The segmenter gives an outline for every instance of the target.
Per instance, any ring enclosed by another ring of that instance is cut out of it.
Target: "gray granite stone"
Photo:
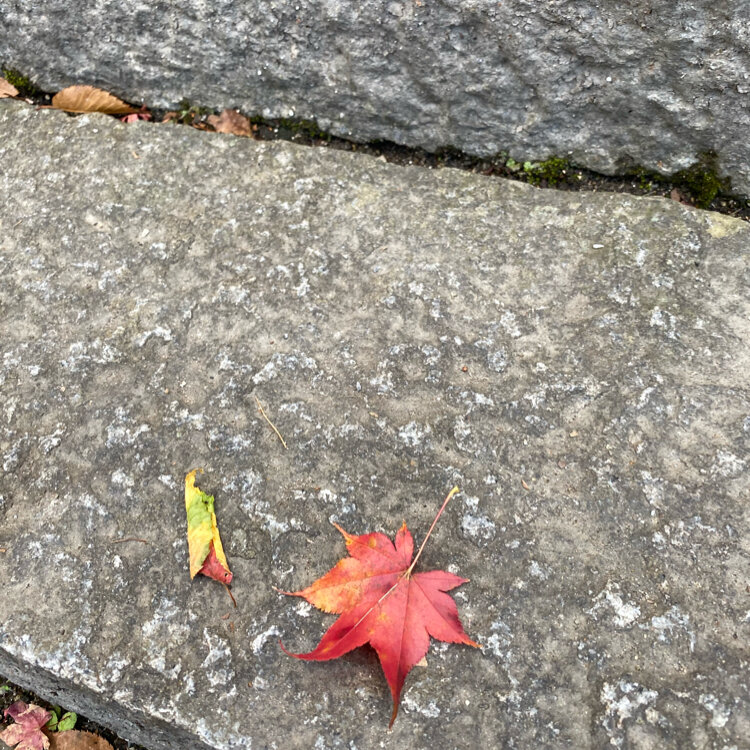
[[[175,126],[125,125],[101,116],[78,117],[3,102],[0,106],[0,461],[0,673],[78,709],[153,748],[625,748],[746,748],[750,736],[747,465],[750,436],[750,228],[742,222],[658,199],[560,193],[458,172],[396,167],[365,156],[215,135]],[[334,663],[308,664],[289,659],[278,646],[309,650],[333,619],[273,590],[300,588],[328,569],[345,551],[331,520],[354,532],[395,531],[404,518],[420,541],[451,484],[461,486],[424,553],[424,568],[448,568],[472,580],[455,593],[462,621],[482,650],[436,644],[407,680],[401,714],[388,734],[389,694],[373,652],[360,650]],[[201,486],[215,495],[238,608],[212,580],[189,581],[181,481],[196,465],[207,469]],[[286,452],[256,409],[257,395],[289,444]]]
[[[483,156],[506,150],[519,160],[569,156],[582,165],[611,174],[635,163],[665,173],[689,167],[704,152],[717,152],[721,168],[741,192],[750,193],[750,5],[747,0],[653,0],[624,3],[613,0],[504,0],[395,0],[391,2],[324,0],[265,0],[250,3],[233,0],[184,0],[178,3],[113,0],[71,4],[68,0],[0,0],[0,62],[30,74],[48,91],[73,83],[96,84],[131,99],[170,108],[183,99],[216,109],[230,106],[269,117],[314,119],[327,131],[356,140],[383,139],[432,150],[449,146]]]

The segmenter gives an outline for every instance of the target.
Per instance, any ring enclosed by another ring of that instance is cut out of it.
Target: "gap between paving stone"
[[[114,122],[99,115],[76,118],[2,102],[0,113],[0,331],[3,339],[0,522],[0,672],[152,748],[356,748],[516,746],[715,748],[740,743],[750,725],[747,685],[747,460],[750,431],[748,243],[750,228],[741,221],[656,199],[550,192],[451,170],[398,168],[352,154]],[[271,588],[301,589],[344,554],[333,520],[353,532],[394,532],[405,518],[419,542],[450,485],[463,489],[445,513],[423,557],[423,568],[449,568],[471,580],[455,594],[462,620],[482,650],[432,644],[427,666],[407,679],[401,715],[388,734],[389,694],[372,653],[362,649],[336,662],[309,665],[290,659],[277,647],[311,648],[333,619],[280,596]],[[189,581],[181,482],[195,465],[206,468],[203,488],[214,494],[239,606],[233,611],[223,588],[208,580]],[[255,408],[258,395],[290,446],[286,452]],[[149,544],[111,544],[126,535],[144,537]]]
[[[426,167],[432,169],[449,167],[484,175],[528,183],[539,187],[566,191],[627,193],[632,195],[668,197],[688,205],[695,205],[750,222],[750,198],[732,191],[728,180],[715,173],[719,165],[712,156],[704,153],[702,163],[698,160],[690,170],[670,175],[661,174],[634,166],[629,174],[606,175],[582,167],[564,157],[554,156],[542,162],[512,160],[504,150],[491,158],[475,157],[448,146],[434,153],[385,141],[359,143],[321,131],[315,122],[290,119],[270,120],[256,116],[247,118],[253,122],[254,138],[266,141],[285,140],[304,145],[329,148],[367,154],[394,164]],[[203,127],[212,109],[187,103],[172,124]],[[53,95],[36,89],[29,83],[27,102],[48,106]],[[158,126],[167,110],[149,109]],[[716,195],[708,200],[702,194],[708,190],[708,195]]]

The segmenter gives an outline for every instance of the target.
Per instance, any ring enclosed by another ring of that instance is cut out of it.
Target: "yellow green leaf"
[[[214,497],[205,493],[195,486],[195,477],[198,472],[202,473],[202,469],[196,469],[187,474],[185,480],[185,502],[188,526],[188,540],[191,578],[200,573],[226,584],[230,583],[233,577],[226,560],[219,533],[214,508]]]

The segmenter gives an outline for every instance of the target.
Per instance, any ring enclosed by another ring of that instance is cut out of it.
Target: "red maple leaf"
[[[0,740],[11,746],[15,746],[17,750],[45,750],[50,747],[50,739],[41,731],[51,717],[51,713],[39,706],[34,704],[29,705],[19,700],[6,709],[4,713],[5,717],[13,719],[15,723],[7,727],[4,731],[0,732]]]
[[[468,580],[444,571],[412,572],[439,517],[458,488],[448,494],[413,561],[413,540],[405,522],[397,533],[395,545],[381,532],[353,536],[334,523],[343,536],[350,556],[342,559],[327,573],[307,588],[297,592],[281,592],[301,597],[323,611],[341,615],[323,636],[317,647],[309,653],[293,654],[282,647],[287,654],[303,660],[320,661],[335,659],[369,642],[377,653],[393,698],[393,709],[389,729],[397,716],[401,692],[407,674],[427,653],[430,637],[443,641],[478,646],[463,630],[454,600],[446,593]]]

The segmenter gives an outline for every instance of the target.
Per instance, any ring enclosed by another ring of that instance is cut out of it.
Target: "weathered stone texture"
[[[135,100],[171,107],[184,98],[209,107],[239,107],[247,113],[313,119],[330,132],[357,140],[384,139],[431,150],[451,146],[473,154],[490,155],[504,149],[520,160],[570,155],[577,163],[608,173],[633,163],[668,173],[690,166],[703,152],[717,152],[721,168],[742,192],[750,192],[750,6],[747,0],[640,0],[624,3],[613,0],[506,0],[395,0],[391,2],[320,0],[240,2],[233,0],[186,0],[180,3],[102,0],[72,9],[69,0],[34,0],[24,3],[0,0],[0,62],[32,74],[42,87],[53,90],[71,83],[93,83]]]
[[[750,229],[742,222],[659,199],[564,194],[457,172],[398,167],[356,155],[214,135],[174,126],[124,125],[100,116],[73,117],[0,103],[0,461],[0,672],[84,711],[154,748],[561,748],[742,748],[750,735],[747,464],[750,439]],[[306,665],[283,655],[277,640],[296,650],[311,648],[332,618],[273,591],[302,587],[331,566],[345,551],[331,519],[354,532],[395,531],[405,518],[419,541],[451,484],[462,488],[441,520],[423,558],[424,567],[447,567],[472,580],[455,595],[467,631],[483,648],[432,645],[427,668],[412,672],[394,731],[386,734],[390,697],[373,653],[362,650],[336,662]],[[203,487],[215,495],[238,608],[214,581],[188,579],[182,484],[187,469],[205,467]],[[257,395],[289,444],[286,452],[255,407]]]

